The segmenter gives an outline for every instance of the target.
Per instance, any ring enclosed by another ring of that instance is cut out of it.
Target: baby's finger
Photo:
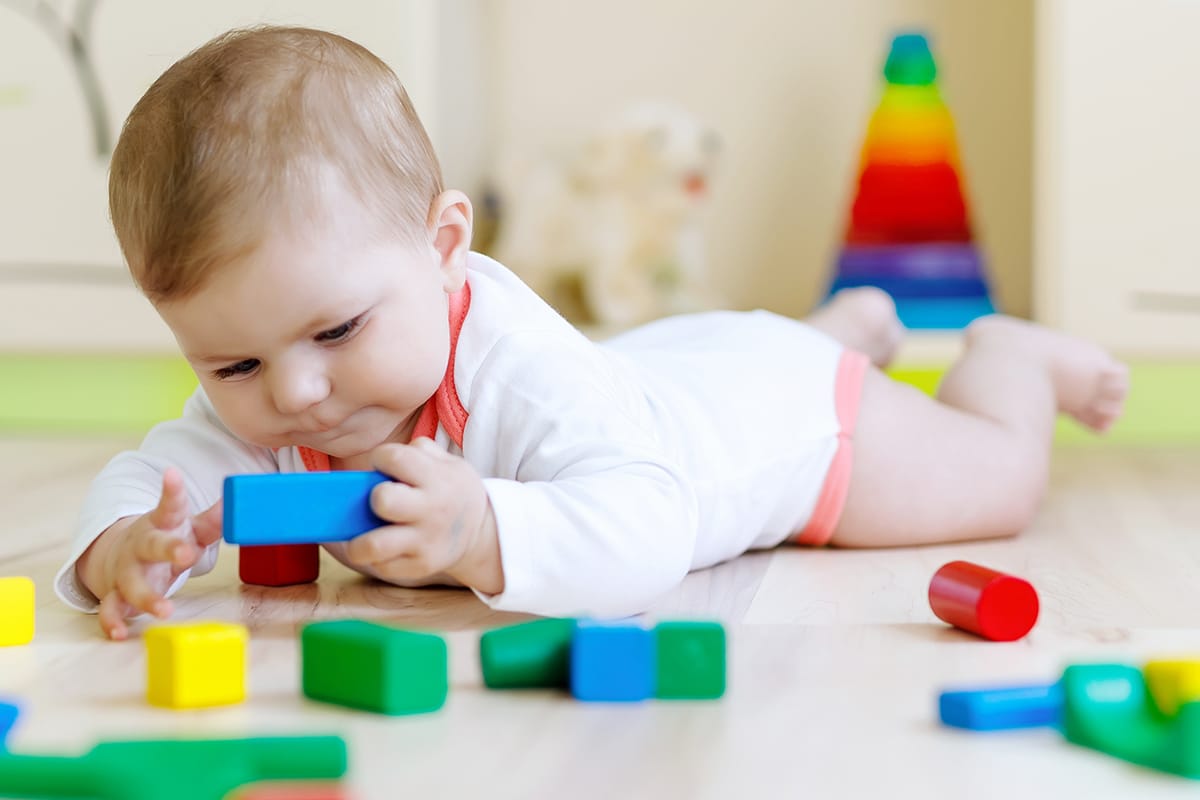
[[[384,482],[376,485],[372,490],[370,496],[370,505],[373,512],[383,520],[393,523],[411,523],[421,518],[424,506],[424,495],[422,491],[405,483],[393,482]]]
[[[142,529],[133,538],[132,544],[135,557],[142,562],[153,563],[167,562],[173,564],[185,560],[188,554],[188,545],[176,534],[157,529]]]
[[[223,523],[223,500],[218,500],[213,506],[193,518],[193,532],[196,542],[202,547],[206,547],[221,539]]]
[[[151,614],[161,619],[169,616],[171,612],[171,603],[150,585],[144,572],[145,566],[135,562],[119,567],[116,579],[116,586],[127,603],[135,610]]]
[[[128,635],[128,627],[125,620],[128,615],[132,613],[117,590],[113,588],[100,602],[98,613],[98,618],[103,631],[112,640],[124,640]]]
[[[344,553],[354,564],[367,566],[399,558],[414,558],[419,554],[420,536],[416,529],[399,524],[382,527],[356,537],[346,543]]]
[[[181,473],[176,468],[169,468],[163,473],[162,492],[158,505],[149,514],[149,520],[154,527],[163,530],[170,530],[178,527],[184,522],[187,512],[187,499]]]
[[[375,468],[397,481],[416,486],[427,485],[432,471],[435,467],[431,454],[422,447],[397,444],[386,444],[376,448],[372,454],[372,463]]]

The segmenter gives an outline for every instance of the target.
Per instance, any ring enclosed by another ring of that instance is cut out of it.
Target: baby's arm
[[[691,567],[698,524],[696,496],[685,476],[659,446],[642,391],[600,351],[587,344],[545,340],[545,335],[513,333],[497,344],[473,380],[470,399],[470,417],[464,438],[465,457],[484,474],[503,476],[483,480],[495,518],[504,579],[502,594],[478,594],[493,607],[549,615],[590,614],[616,616],[640,612],[679,583]]]
[[[181,512],[193,525],[192,516],[211,508],[218,501],[224,476],[234,472],[267,472],[279,469],[271,451],[242,443],[222,426],[204,395],[198,391],[187,403],[182,417],[154,427],[138,450],[118,454],[94,480],[84,502],[73,547],[54,584],[61,599],[79,610],[95,612],[100,605],[100,593],[108,594],[118,582],[118,562],[127,574],[135,552],[143,567],[175,572],[169,586],[161,588],[157,599],[137,593],[141,601],[135,606],[150,611],[183,582],[191,571],[201,574],[211,569],[216,557],[215,539],[219,537],[219,509],[208,514],[217,524],[215,532],[202,521],[186,552],[165,552],[170,558],[163,560],[165,540],[149,533],[157,526],[165,525]],[[132,540],[129,535],[140,518],[146,529]],[[165,478],[171,467],[176,468],[176,478]],[[177,532],[179,522],[168,528]]]

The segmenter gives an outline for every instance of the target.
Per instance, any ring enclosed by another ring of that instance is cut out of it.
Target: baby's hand
[[[101,560],[99,576],[88,586],[100,598],[99,619],[102,628],[111,639],[119,640],[128,637],[127,619],[142,611],[164,619],[172,613],[172,603],[165,598],[165,592],[183,571],[195,565],[207,547],[221,538],[222,514],[220,501],[199,515],[190,515],[182,477],[178,470],[168,469],[163,476],[162,494],[158,506],[144,515],[124,519],[113,525],[101,538],[112,536],[105,550],[96,554]]]
[[[348,563],[366,573],[387,580],[422,581],[442,574],[491,595],[503,591],[503,579],[495,520],[482,480],[467,461],[444,450],[427,438],[421,438],[408,445],[386,444],[373,452],[373,466],[395,480],[374,486],[371,496],[371,509],[388,524],[348,541],[342,551]]]

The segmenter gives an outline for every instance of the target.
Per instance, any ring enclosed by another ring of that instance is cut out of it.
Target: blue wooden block
[[[5,742],[9,733],[15,724],[20,712],[19,707],[13,703],[0,701],[0,751],[4,751],[6,748]]]
[[[949,726],[981,731],[1050,726],[1057,726],[1060,722],[1064,704],[1061,684],[1056,683],[1047,685],[1000,687],[986,689],[943,692],[939,699],[939,712],[942,723]]]
[[[654,695],[656,679],[656,658],[654,631],[632,624],[588,622],[579,622],[572,640],[570,685],[572,693],[577,699],[587,701],[613,701],[628,702],[646,700]]]
[[[303,544],[347,540],[385,524],[370,510],[369,499],[373,486],[390,479],[378,471],[333,471],[327,472],[241,475],[226,477],[224,484],[223,537],[228,542],[241,545]]]

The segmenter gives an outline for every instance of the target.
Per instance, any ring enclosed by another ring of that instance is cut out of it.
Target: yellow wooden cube
[[[1148,662],[1142,670],[1149,691],[1160,711],[1169,716],[1174,716],[1183,703],[1200,700],[1200,659],[1178,659],[1174,660],[1159,660]]]
[[[147,662],[147,699],[150,704],[179,709],[226,705],[239,703],[245,700],[246,654],[248,634],[244,626],[230,623],[205,622],[155,626],[144,633]]]
[[[35,590],[33,581],[26,577],[0,577],[0,646],[23,645],[28,643],[33,639],[35,622]]]

